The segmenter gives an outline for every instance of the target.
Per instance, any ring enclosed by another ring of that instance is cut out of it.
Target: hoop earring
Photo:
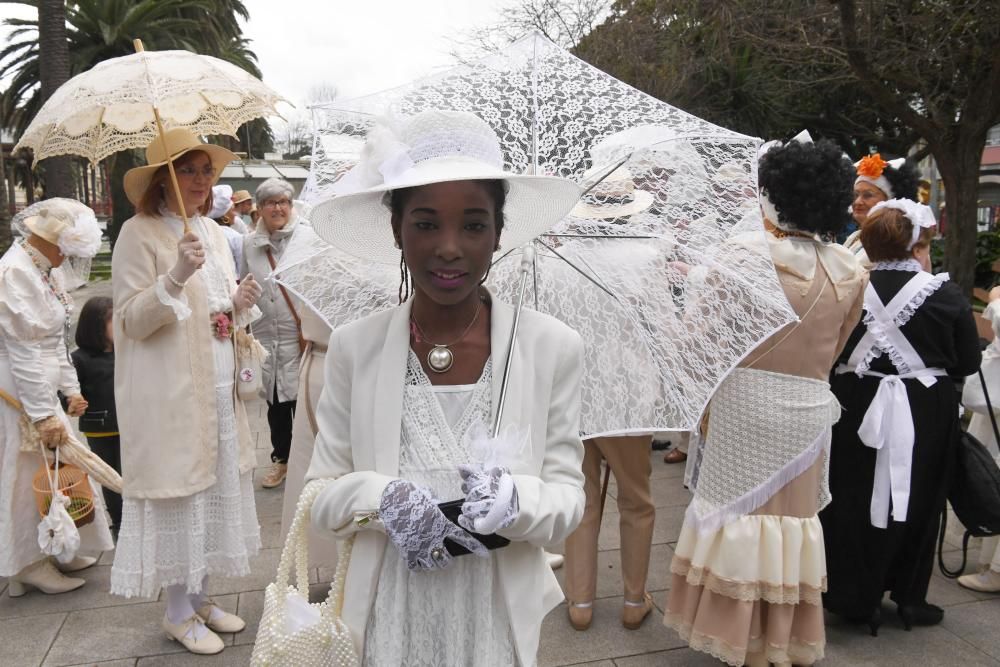
[[[407,267],[405,263],[405,258],[401,252],[400,267],[400,284],[398,290],[398,296],[399,304],[403,303],[408,299],[411,294],[411,289],[410,278]]]

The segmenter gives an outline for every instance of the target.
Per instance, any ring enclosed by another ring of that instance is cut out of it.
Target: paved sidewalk
[[[256,497],[264,548],[254,562],[252,576],[239,579],[213,578],[209,591],[225,609],[241,614],[249,624],[245,632],[223,636],[228,646],[218,657],[193,656],[165,637],[159,627],[165,602],[116,598],[108,593],[112,553],[104,554],[99,564],[81,574],[89,583],[78,591],[52,597],[34,591],[21,598],[10,599],[4,579],[0,582],[0,664],[4,667],[91,665],[122,667],[248,665],[263,600],[263,589],[274,577],[280,550],[279,538],[282,489],[262,490],[259,480],[269,462],[269,443],[263,401],[249,407],[259,467],[255,473]],[[541,666],[588,665],[595,667],[635,667],[659,665],[720,665],[712,657],[686,649],[673,631],[662,627],[662,609],[669,584],[668,568],[689,496],[682,486],[683,465],[664,465],[660,452],[653,452],[653,495],[657,509],[649,588],[658,607],[639,631],[625,631],[618,620],[623,601],[619,572],[616,488],[612,482],[600,543],[598,595],[593,626],[583,634],[570,628],[563,605],[552,612],[544,622],[539,660]],[[842,624],[829,617],[826,665],[1000,665],[1000,597],[973,593],[934,573],[929,600],[947,608],[943,625],[904,633],[891,602],[883,609],[886,620],[878,638],[869,637],[865,629]],[[957,564],[957,535],[951,535],[948,548],[952,568]],[[313,580],[319,582],[321,570],[312,572]]]

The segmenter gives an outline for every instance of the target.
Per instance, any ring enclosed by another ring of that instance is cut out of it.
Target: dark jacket
[[[118,431],[114,389],[114,372],[115,356],[113,351],[95,353],[82,349],[76,349],[71,356],[79,379],[82,395],[88,403],[87,411],[80,418],[79,429],[85,433],[109,433]]]

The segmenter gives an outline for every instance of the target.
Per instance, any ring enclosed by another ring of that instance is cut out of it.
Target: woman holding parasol
[[[516,342],[507,348],[515,311],[481,286],[500,242],[518,247],[562,218],[580,197],[577,185],[561,178],[505,173],[497,135],[479,118],[467,112],[424,111],[395,128],[384,122],[372,128],[360,163],[346,178],[356,189],[318,206],[311,215],[318,234],[337,248],[371,260],[400,262],[402,305],[338,328],[330,339],[323,392],[317,409],[318,437],[307,479],[335,478],[318,497],[312,509],[313,526],[342,540],[356,533],[347,579],[343,615],[365,664],[433,664],[454,665],[535,664],[542,619],[563,597],[541,549],[562,542],[580,521],[584,504],[579,422],[582,345],[579,336],[558,321],[532,311],[521,311]],[[456,526],[437,504],[465,497]],[[484,428],[502,408],[501,438],[489,438]],[[503,407],[501,372],[510,356],[509,399]],[[487,535],[494,545],[510,540],[492,553],[465,528]],[[474,555],[455,556],[459,544]]]
[[[122,448],[123,514],[111,581],[112,593],[125,596],[154,596],[166,588],[167,611],[162,625],[167,634],[193,653],[218,653],[225,645],[215,632],[239,632],[246,624],[205,597],[208,575],[242,576],[250,572],[249,560],[261,547],[251,477],[255,458],[245,410],[235,391],[236,371],[234,333],[260,315],[255,303],[262,290],[251,274],[236,286],[232,257],[219,227],[205,215],[212,205],[212,186],[234,154],[221,147],[202,143],[191,131],[176,127],[146,149],[147,165],[130,170],[125,177],[125,191],[138,213],[123,225],[112,259],[115,308],[116,387]],[[168,163],[172,163],[178,188],[170,187]]]

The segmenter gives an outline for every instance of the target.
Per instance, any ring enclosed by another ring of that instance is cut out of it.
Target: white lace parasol
[[[563,175],[592,188],[571,215],[536,241],[536,261],[526,304],[560,319],[578,331],[585,341],[582,429],[588,435],[693,429],[718,383],[762,340],[796,318],[784,295],[765,244],[756,188],[756,153],[760,140],[720,128],[646,95],[583,62],[535,33],[496,55],[398,88],[355,100],[339,101],[313,109],[316,133],[311,174],[301,197],[313,203],[332,195],[331,188],[357,158],[357,145],[376,116],[387,114],[408,115],[430,108],[466,110],[478,114],[498,132],[508,170]],[[304,298],[333,326],[396,303],[399,274],[326,249],[286,254],[277,272],[280,281]],[[501,298],[513,303],[520,251],[512,249],[493,266],[488,282]]]
[[[241,124],[258,117],[277,114],[275,104],[284,99],[258,79],[236,66],[216,58],[179,50],[165,51],[144,51],[104,61],[64,84],[47,100],[24,133],[14,150],[26,147],[33,149],[35,161],[60,154],[80,155],[96,162],[117,151],[148,146],[158,135],[153,108],[158,109],[164,128],[187,127],[199,134],[235,134]]]

